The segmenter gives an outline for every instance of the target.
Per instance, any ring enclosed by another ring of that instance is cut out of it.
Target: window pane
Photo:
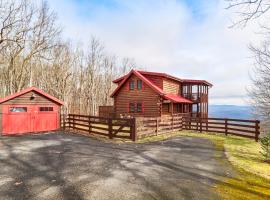
[[[12,107],[8,110],[10,110],[10,112],[27,112],[27,107]]]
[[[135,104],[134,103],[130,103],[130,112],[135,112]]]
[[[42,112],[44,112],[53,111],[53,107],[39,107],[39,111]]]
[[[143,81],[139,80],[137,82],[137,89],[140,90],[142,89],[142,82]]]
[[[137,112],[142,112],[142,105],[143,104],[139,103],[137,105]]]
[[[132,79],[130,82],[130,90],[134,90],[134,81]]]

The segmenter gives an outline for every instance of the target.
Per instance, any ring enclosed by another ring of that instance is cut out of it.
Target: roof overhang
[[[213,85],[207,81],[205,80],[199,80],[187,79],[183,79],[182,83],[185,84],[197,85],[200,84],[206,85],[210,87],[214,86]]]
[[[155,72],[140,71],[136,71],[138,72],[142,75],[149,75],[162,77],[173,80],[177,81],[181,83],[191,84],[195,85],[200,84],[204,84],[210,87],[214,86],[213,85],[207,81],[205,80],[186,79],[181,79],[174,76],[168,75],[170,74]],[[118,83],[125,79],[127,75],[125,75],[119,78],[114,80],[113,83]]]
[[[42,95],[51,100],[60,105],[64,105],[64,102],[48,94],[41,90],[34,87],[30,87],[26,89],[11,95],[4,98],[0,99],[0,104],[1,104],[15,98],[32,91],[34,91]]]
[[[184,103],[190,104],[194,103],[190,100],[178,95],[174,94],[167,94],[163,96],[164,98],[173,102],[174,103]]]

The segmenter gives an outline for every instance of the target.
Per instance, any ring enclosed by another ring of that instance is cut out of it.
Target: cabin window
[[[197,107],[197,104],[193,104],[192,107],[192,112],[199,112],[199,104]]]
[[[140,113],[142,112],[142,103],[137,103],[137,112]]]
[[[22,112],[27,112],[27,107],[10,107],[9,111],[12,112],[17,112],[15,113]]]
[[[129,83],[129,88],[130,90],[134,90],[134,81],[132,79]]]
[[[142,80],[137,80],[137,88],[138,90],[142,90]]]
[[[53,107],[40,107],[39,110],[41,112],[48,112],[53,111]]]
[[[129,109],[130,113],[134,113],[135,111],[135,104],[134,103],[130,103],[129,105]]]

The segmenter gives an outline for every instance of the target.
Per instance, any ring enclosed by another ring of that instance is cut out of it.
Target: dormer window
[[[129,88],[130,90],[134,90],[134,86],[135,88],[134,84],[135,86],[134,81],[134,80],[131,80],[129,83]]]
[[[142,80],[137,80],[137,88],[138,90],[142,90]]]

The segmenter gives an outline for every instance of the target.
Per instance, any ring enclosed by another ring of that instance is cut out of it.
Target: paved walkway
[[[0,137],[0,199],[68,199],[115,200],[130,199],[134,200],[145,199],[162,199],[166,200],[181,199],[219,199],[213,188],[217,181],[222,179],[228,171],[215,157],[217,151],[209,140],[199,138],[179,137],[162,142],[156,142],[148,144],[121,144],[107,143],[83,136],[51,133],[52,134],[33,135],[18,137]]]

